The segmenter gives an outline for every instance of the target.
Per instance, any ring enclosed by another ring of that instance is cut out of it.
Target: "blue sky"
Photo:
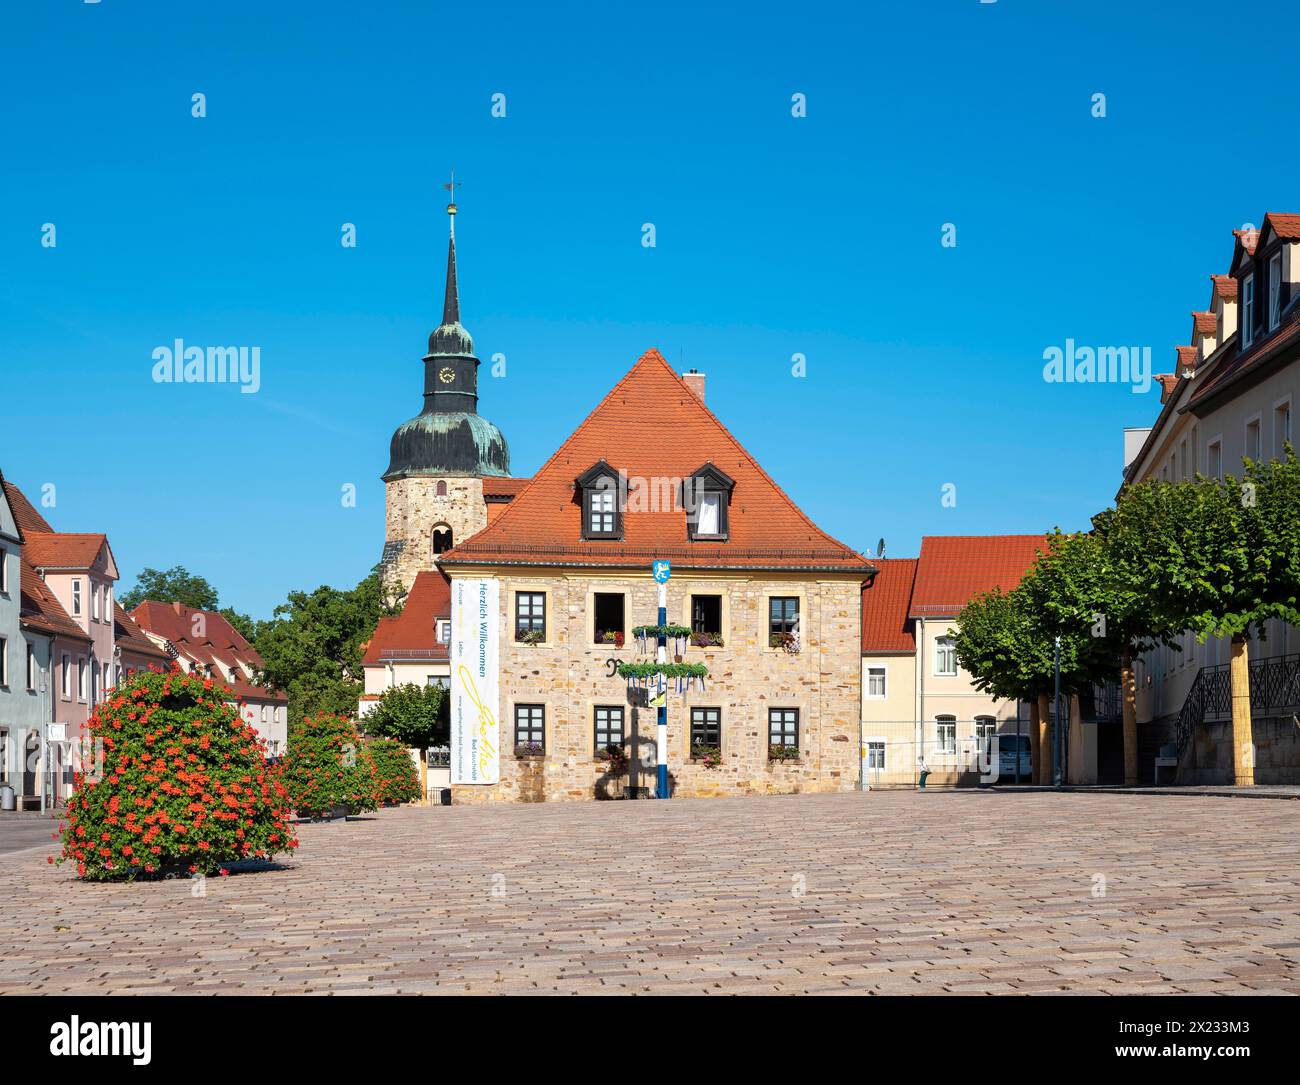
[[[6,6],[0,25],[0,138],[0,470],[29,491],[56,486],[55,527],[108,532],[127,588],[141,567],[183,564],[213,581],[227,604],[266,617],[291,589],[353,585],[378,560],[384,539],[382,474],[393,428],[419,410],[423,345],[440,311],[446,230],[442,181],[456,167],[462,313],[483,361],[480,410],[506,432],[516,474],[532,473],[648,346],[709,375],[708,403],[805,510],[832,534],[866,551],[883,535],[893,556],[915,554],[921,535],[1076,529],[1114,497],[1125,426],[1150,424],[1159,400],[1121,385],[1045,384],[1042,351],[1055,344],[1148,345],[1164,373],[1231,254],[1231,229],[1273,210],[1300,210],[1295,142],[1278,138],[1292,119],[1294,87],[1268,36],[1290,16],[1283,4],[1187,2],[1176,11],[1103,0],[749,5],[72,2]],[[261,346],[261,389],[153,383],[151,351],[180,337],[189,344]],[[492,380],[487,361],[504,353],[508,377]],[[356,223],[357,248],[340,246],[342,223]],[[192,94],[206,94],[207,117],[191,117]],[[641,246],[642,223],[656,224],[656,248]],[[791,117],[792,94],[806,94],[807,116]],[[794,353],[807,356],[807,377],[790,376]],[[490,116],[494,93],[506,94],[506,118]],[[956,248],[940,245],[943,223],[956,225]],[[41,246],[43,223],[55,223],[57,247]],[[1106,117],[1090,115],[1096,92],[1106,94]],[[944,483],[956,485],[956,507],[942,505]]]

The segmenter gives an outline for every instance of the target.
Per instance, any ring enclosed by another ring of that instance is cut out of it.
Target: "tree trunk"
[[[1230,671],[1234,771],[1233,782],[1240,786],[1253,786],[1255,763],[1250,701],[1248,636],[1244,633],[1232,636]]]
[[[1042,744],[1040,740],[1039,727],[1040,714],[1037,700],[1030,703],[1030,718],[1029,735],[1031,746],[1031,761],[1030,784],[1038,784],[1040,769],[1040,759],[1042,751]]]
[[[1068,729],[1067,782],[1075,785],[1093,782],[1086,779],[1082,716],[1079,694],[1075,693],[1069,696],[1068,701],[1069,720]]]
[[[1050,721],[1049,698],[1048,694],[1040,694],[1037,701],[1039,754],[1038,773],[1035,783],[1041,785],[1049,785],[1051,781],[1052,758],[1049,727]]]
[[[1136,698],[1136,680],[1132,648],[1126,644],[1121,656],[1121,671],[1120,676],[1123,738],[1124,784],[1128,787],[1138,786],[1139,780],[1138,749]]]

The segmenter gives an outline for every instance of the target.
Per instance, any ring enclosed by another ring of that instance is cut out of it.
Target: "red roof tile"
[[[3,486],[15,519],[23,533],[32,532],[54,532],[52,527],[28,500],[23,492],[11,482],[5,479]]]
[[[1300,339],[1300,309],[1296,309],[1290,316],[1285,318],[1278,329],[1258,339],[1243,353],[1239,353],[1225,363],[1217,367],[1208,382],[1193,395],[1190,405],[1193,409],[1239,378],[1256,369],[1265,361],[1276,357],[1277,353],[1285,349],[1293,349],[1296,341]]]
[[[230,690],[236,697],[287,703],[287,696],[247,680],[263,665],[263,659],[220,612],[201,611],[181,604],[144,600],[130,615],[141,629],[167,641],[178,651],[183,669],[192,661],[202,675],[211,666],[213,683]],[[226,677],[218,664],[236,668],[237,677],[232,680]],[[202,623],[195,622],[202,615]]]
[[[120,603],[115,600],[114,605],[115,644],[124,650],[157,659],[161,662],[169,662],[172,656],[152,641],[127,613]]]
[[[437,619],[451,617],[450,581],[439,571],[418,572],[399,615],[382,617],[364,653],[363,664],[372,665],[390,661],[444,661],[449,658],[448,645],[437,640]]]
[[[1270,212],[1266,214],[1265,219],[1266,223],[1271,224],[1278,237],[1290,240],[1300,239],[1300,214]]]
[[[1217,318],[1213,312],[1208,312],[1194,311],[1192,314],[1194,318],[1194,329],[1196,333],[1213,335],[1217,333]]]
[[[1047,544],[1045,535],[1001,535],[997,536],[927,536],[923,538],[916,579],[909,614],[913,617],[953,617],[975,596],[996,588],[1012,590],[1034,563],[1038,551],[1046,549]]]
[[[1214,293],[1224,299],[1236,299],[1238,291],[1238,285],[1235,277],[1228,275],[1211,275]]]
[[[483,489],[485,500],[502,499],[511,499],[524,489],[531,482],[531,478],[511,478],[489,477],[483,479]]]
[[[24,556],[35,568],[56,569],[89,569],[94,565],[107,541],[106,536],[100,533],[58,533],[24,529],[25,537]]]
[[[861,608],[861,647],[863,653],[874,652],[915,651],[914,631],[909,619],[909,610],[918,563],[918,559],[876,559],[872,562],[880,569],[870,585],[863,588]]]
[[[20,564],[20,619],[22,625],[38,632],[93,644],[91,638],[69,616],[32,565],[24,556]]]
[[[654,558],[666,558],[685,568],[828,569],[867,574],[873,568],[861,555],[819,530],[761,468],[656,351],[648,351],[489,526],[441,556],[442,564],[470,563],[551,565],[648,566]],[[576,479],[603,459],[632,479],[685,479],[709,461],[735,481],[729,515],[730,537],[725,541],[692,542],[688,539],[685,512],[677,509],[626,512],[623,540],[582,540],[580,503],[576,498]]]

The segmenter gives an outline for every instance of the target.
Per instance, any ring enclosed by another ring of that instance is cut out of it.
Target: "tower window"
[[[448,492],[447,482],[443,480],[439,480],[436,485],[436,496],[443,497],[447,496]]]
[[[434,528],[432,538],[433,555],[439,555],[451,549],[453,545],[453,535],[451,527],[445,524],[440,524]]]

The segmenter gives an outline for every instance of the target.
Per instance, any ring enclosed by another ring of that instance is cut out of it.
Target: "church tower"
[[[381,566],[385,583],[408,591],[417,572],[434,569],[436,556],[481,530],[487,523],[483,478],[510,476],[508,445],[497,427],[477,413],[477,384],[479,363],[470,335],[460,322],[454,225],[457,208],[454,201],[447,206],[450,228],[447,270],[442,322],[430,335],[424,363],[424,403],[420,413],[397,428],[391,439],[389,467],[382,477],[386,485],[386,539]]]

